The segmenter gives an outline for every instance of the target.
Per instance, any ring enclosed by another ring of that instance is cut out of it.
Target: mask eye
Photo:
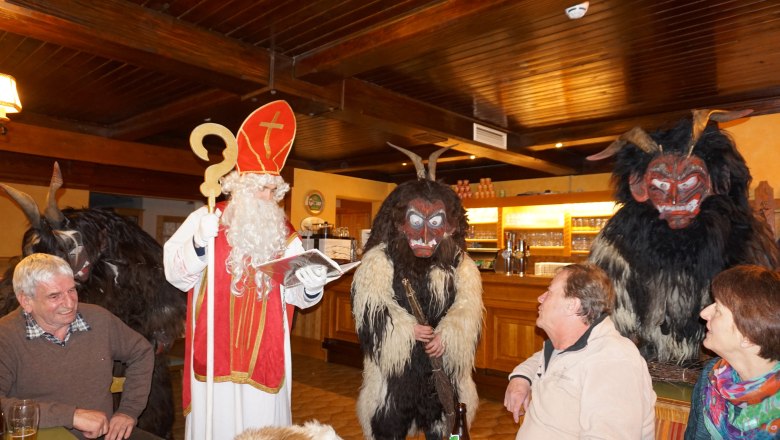
[[[680,184],[678,184],[678,188],[682,191],[686,191],[692,188],[697,185],[698,181],[698,177],[696,176],[692,176]]]
[[[668,182],[656,179],[652,179],[651,181],[651,185],[656,188],[660,190],[665,192],[669,190],[671,185]]]
[[[83,246],[79,245],[80,246],[77,246],[68,252],[68,255],[72,257],[79,255],[83,250]]]
[[[432,227],[436,228],[441,227],[444,221],[444,217],[443,214],[438,214],[428,219],[428,224]]]
[[[424,221],[423,217],[418,214],[414,213],[410,213],[408,219],[410,225],[415,229],[419,229],[423,226]]]

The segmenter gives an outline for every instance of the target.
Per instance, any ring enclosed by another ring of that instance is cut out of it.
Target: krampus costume
[[[442,150],[434,153],[429,161],[429,176],[427,180],[420,157],[401,148],[417,165],[418,180],[401,184],[384,201],[375,220],[352,286],[352,307],[364,359],[364,378],[357,403],[357,413],[366,439],[403,439],[419,430],[425,432],[426,439],[440,439],[449,433],[448,416],[452,414],[457,401],[467,403],[469,423],[473,420],[478,403],[476,388],[471,376],[476,346],[480,335],[483,309],[481,279],[478,269],[465,251],[466,215],[459,198],[447,185],[435,182],[435,161]],[[423,343],[416,342],[414,329],[417,322],[404,286],[407,282],[421,307],[422,317],[440,338],[445,352],[441,358],[429,358]],[[442,404],[442,380],[455,395],[452,403]],[[432,371],[432,363],[443,366],[443,373]]]
[[[595,161],[617,153],[613,181],[616,186],[616,199],[622,206],[596,238],[591,249],[590,260],[605,269],[614,283],[617,300],[613,321],[623,334],[635,340],[646,360],[667,363],[680,363],[697,359],[704,329],[698,312],[711,302],[709,291],[710,280],[720,271],[738,264],[756,264],[775,269],[780,261],[777,248],[767,226],[754,216],[748,202],[748,192],[751,176],[744,160],[729,137],[707,121],[728,121],[744,116],[750,112],[729,112],[714,110],[695,110],[692,119],[683,120],[674,128],[649,135],[639,128],[629,131],[602,152],[588,158]]]
[[[23,209],[31,225],[23,237],[22,250],[24,257],[33,253],[46,253],[58,256],[68,261],[74,272],[80,302],[96,304],[104,307],[151,342],[156,351],[151,390],[146,408],[139,418],[137,427],[165,438],[170,438],[174,417],[173,396],[167,354],[173,343],[183,333],[186,304],[184,295],[164,280],[162,247],[138,225],[109,210],[97,209],[58,209],[54,195],[63,183],[59,166],[55,163],[45,211],[42,216],[33,198],[6,185],[0,185]],[[0,285],[0,315],[4,315],[19,307],[11,285],[14,263],[5,274]]]

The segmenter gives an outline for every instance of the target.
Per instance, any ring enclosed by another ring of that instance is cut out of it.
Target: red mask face
[[[652,160],[643,176],[636,176],[632,179],[631,188],[633,197],[640,202],[650,199],[660,214],[659,218],[667,221],[670,228],[675,229],[687,228],[700,211],[701,204],[712,192],[710,177],[706,164],[698,157],[694,156],[686,157],[671,154],[660,156]]]
[[[417,198],[409,202],[407,209],[405,222],[400,230],[406,235],[409,244],[413,252],[416,257],[426,258],[431,256],[435,252],[436,248],[441,241],[452,232],[447,222],[447,220],[444,204],[440,199],[432,202]]]

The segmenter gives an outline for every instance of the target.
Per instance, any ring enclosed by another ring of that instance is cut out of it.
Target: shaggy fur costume
[[[446,185],[426,180],[403,183],[386,199],[376,219],[360,265],[355,273],[352,289],[352,304],[357,330],[364,356],[364,378],[357,404],[358,417],[366,439],[402,439],[421,430],[429,437],[441,438],[449,433],[445,426],[443,409],[435,389],[430,359],[413,335],[416,322],[401,282],[405,278],[410,281],[429,323],[440,336],[445,348],[443,359],[444,369],[455,387],[456,400],[467,403],[469,424],[473,419],[479,402],[472,376],[476,346],[481,332],[483,307],[481,279],[477,267],[465,252],[464,232],[466,227],[465,211],[455,193]],[[416,258],[399,226],[403,224],[408,201],[418,198],[444,201],[447,211],[448,222],[457,226],[455,232],[440,243],[431,258]]]
[[[746,163],[728,136],[711,123],[699,139],[692,153],[703,159],[709,170],[713,193],[703,201],[700,213],[686,229],[671,229],[650,201],[639,203],[632,197],[630,186],[632,176],[642,176],[653,157],[630,143],[618,153],[613,178],[616,188],[616,200],[624,205],[609,221],[592,245],[590,260],[606,270],[614,284],[617,300],[613,319],[619,331],[637,342],[643,356],[650,361],[678,363],[697,359],[704,330],[698,311],[710,303],[709,284],[714,275],[727,268],[739,264],[756,264],[776,269],[779,259],[777,248],[766,225],[755,217],[748,203],[748,190],[751,179]],[[672,129],[651,134],[652,138],[663,147],[664,154],[685,154],[691,135],[691,120],[685,120]]]
[[[80,231],[89,265],[89,278],[77,285],[80,301],[99,305],[107,309],[149,340],[156,349],[155,364],[148,404],[138,421],[138,427],[164,438],[170,438],[174,415],[173,394],[166,353],[178,336],[182,334],[186,307],[185,296],[166,281],[163,270],[161,246],[136,224],[110,211],[98,209],[64,209],[64,221],[55,225],[42,216],[38,228],[30,228],[24,235],[23,250],[24,256],[37,252],[53,254],[68,260],[68,251],[72,247],[65,238],[67,231]],[[8,313],[18,307],[12,284],[12,275],[18,258],[7,271],[0,283],[0,316]]]
[[[235,440],[343,440],[336,433],[332,427],[328,425],[323,425],[315,421],[310,421],[301,426],[277,427],[254,428],[247,430],[235,437]]]

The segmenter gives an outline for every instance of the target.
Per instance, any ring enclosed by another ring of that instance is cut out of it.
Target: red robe
[[[279,284],[271,281],[269,292],[260,301],[257,288],[251,281],[240,298],[230,292],[231,275],[224,267],[230,251],[224,228],[221,227],[215,242],[215,264],[217,268],[214,281],[215,294],[214,301],[214,381],[247,384],[269,393],[277,393],[283,385],[285,372],[284,337],[281,290]],[[194,287],[188,294],[188,301],[184,369],[189,373],[194,364],[195,379],[206,382],[206,345],[207,341],[206,324],[207,313],[206,278],[205,272],[196,296]],[[183,405],[185,416],[189,411],[191,397],[190,380],[183,380]],[[193,300],[195,307],[196,324],[194,332],[194,358],[191,366],[191,356],[193,345],[192,329]],[[291,327],[294,306],[286,305],[288,327]],[[291,241],[295,236],[294,230],[288,222],[288,237]],[[254,270],[249,269],[247,279],[254,280]],[[217,206],[224,211],[225,206]]]

